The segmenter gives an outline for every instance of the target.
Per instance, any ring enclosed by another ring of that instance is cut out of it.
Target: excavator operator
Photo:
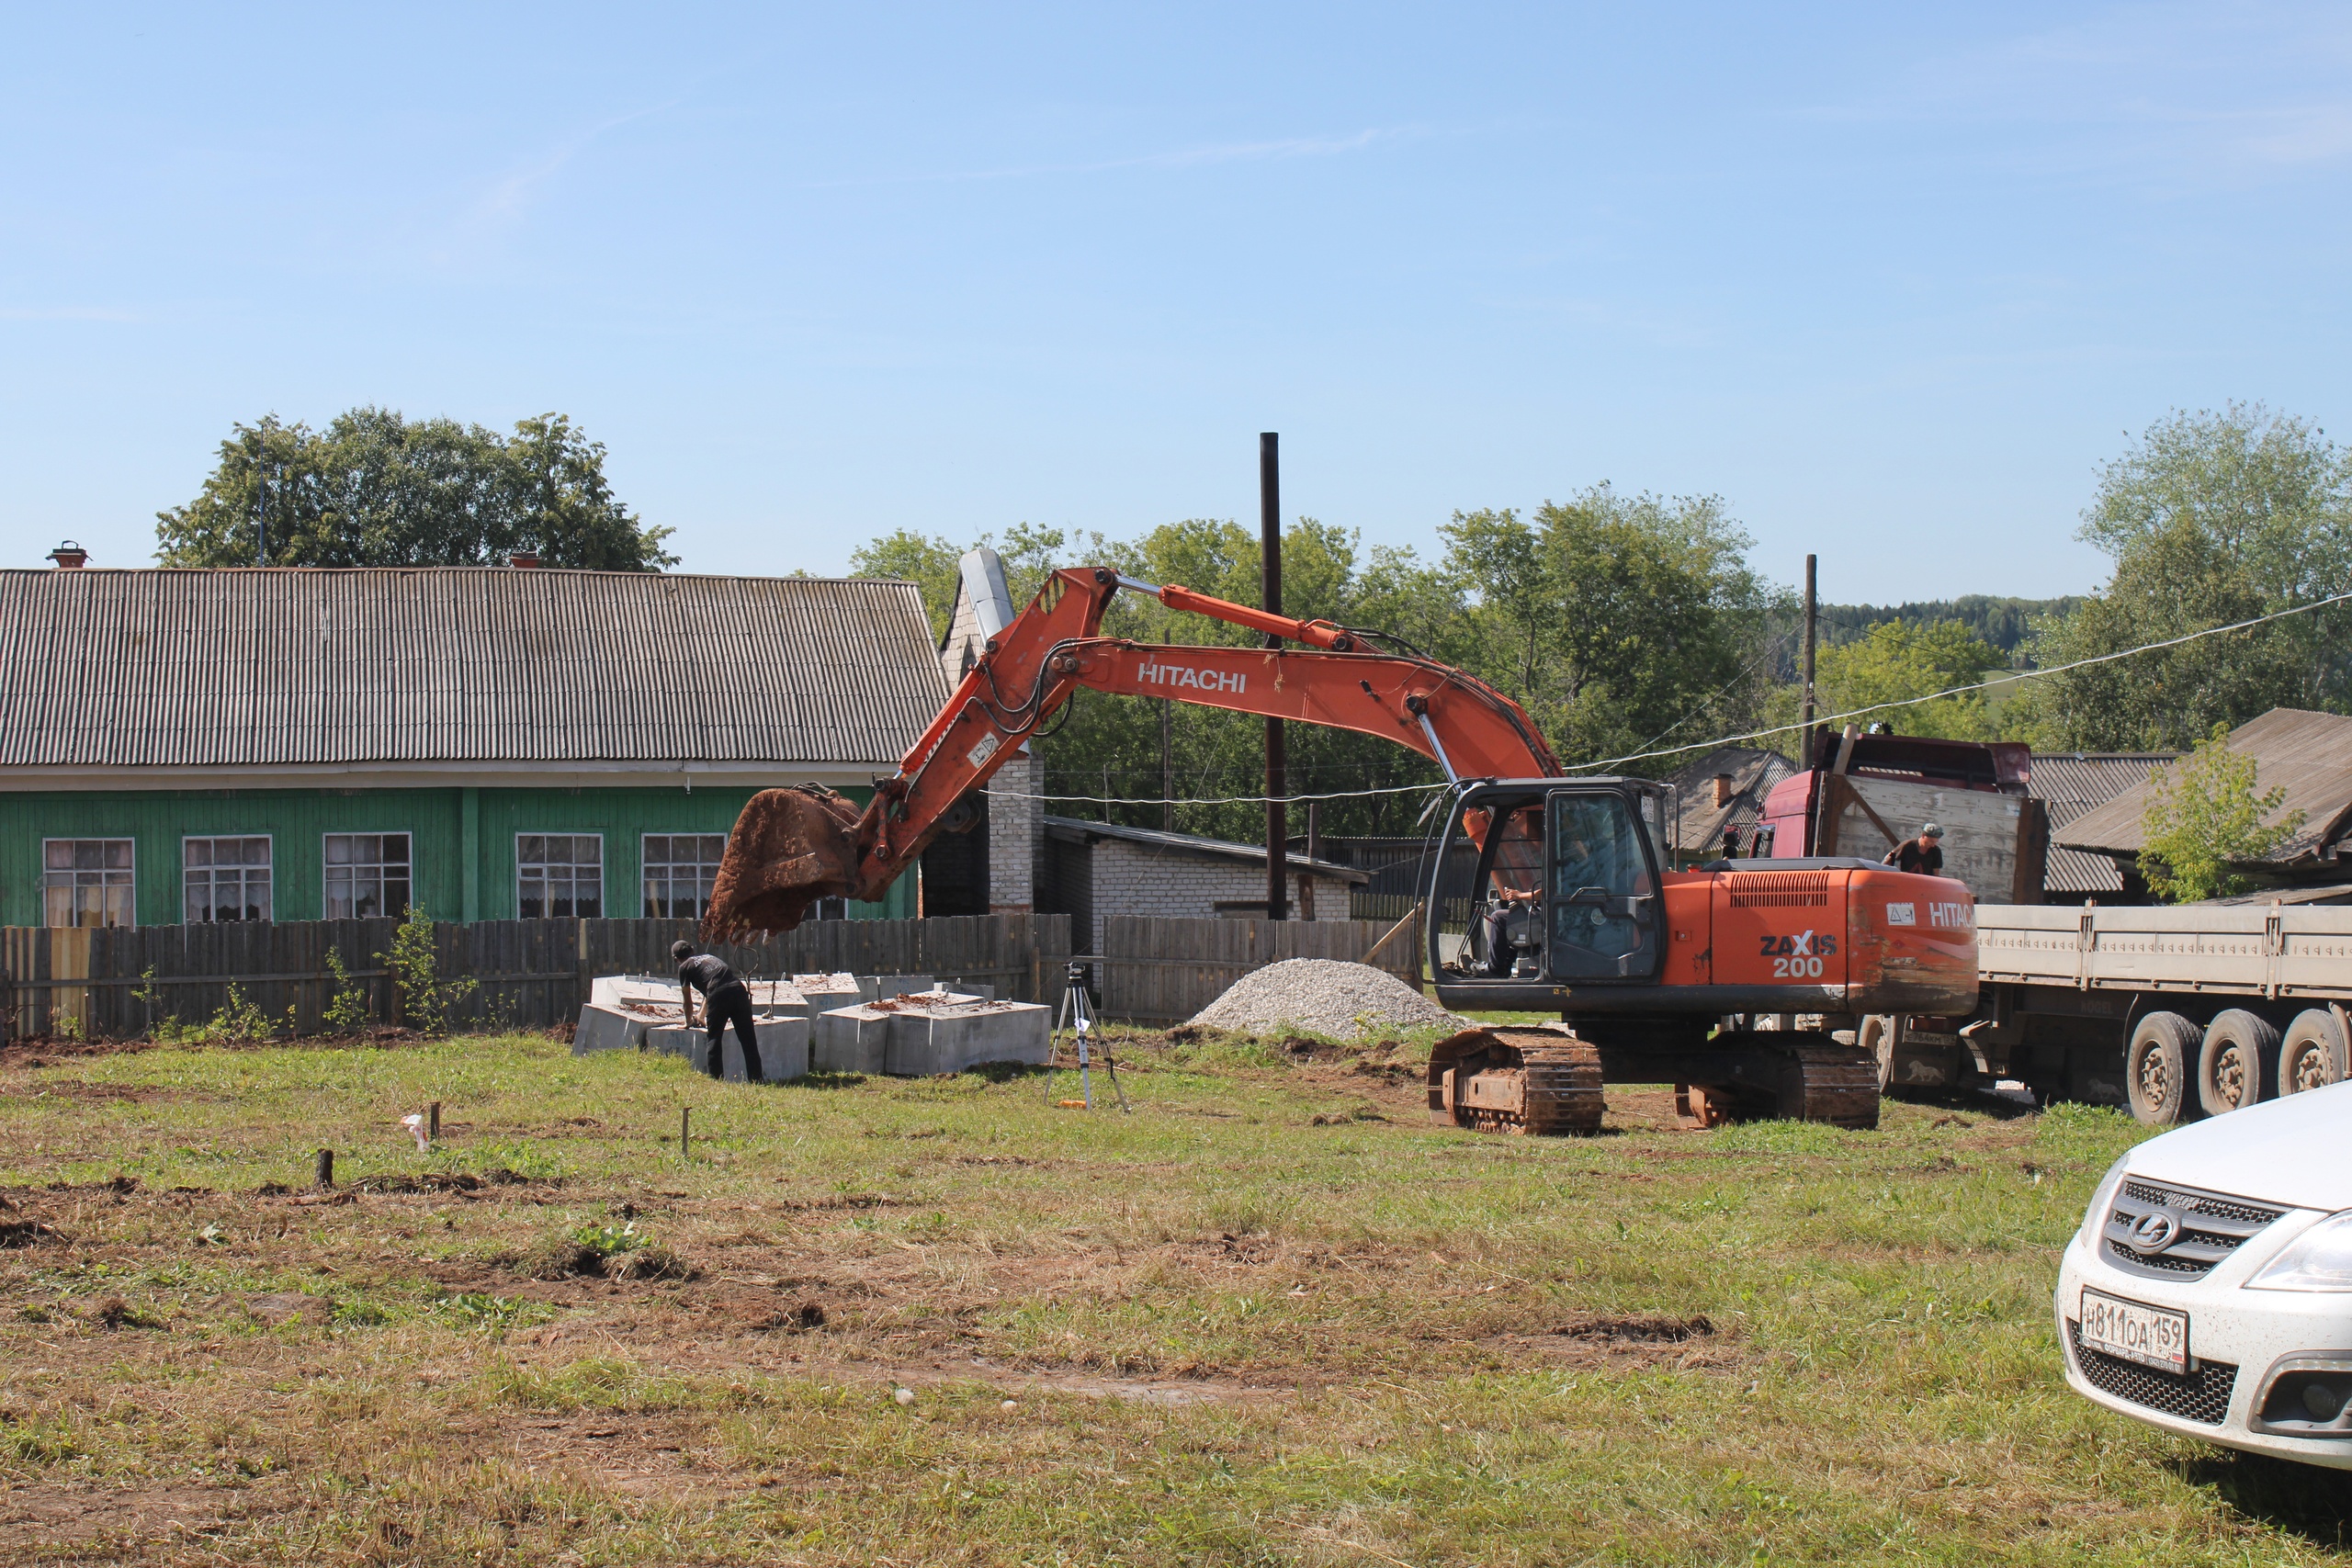
[[[1541,807],[1513,811],[1503,819],[1489,874],[1491,905],[1482,919],[1485,953],[1485,973],[1490,977],[1508,977],[1512,974],[1521,948],[1540,949],[1543,919],[1541,899],[1544,854]],[[1523,933],[1521,942],[1513,943],[1513,931]]]

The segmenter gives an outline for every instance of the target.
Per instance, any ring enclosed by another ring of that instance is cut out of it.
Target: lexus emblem
[[[2133,1250],[2143,1256],[2151,1256],[2163,1252],[2178,1236],[2180,1227],[2178,1221],[2169,1213],[2155,1211],[2143,1215],[2132,1227],[2130,1244]]]

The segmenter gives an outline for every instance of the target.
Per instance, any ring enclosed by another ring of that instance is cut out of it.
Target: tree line
[[[1863,708],[1905,733],[2028,740],[2042,750],[2185,750],[2276,705],[2352,712],[2352,606],[2334,605],[2059,673],[2005,680],[2306,606],[2352,588],[2352,456],[2309,422],[2254,403],[2159,419],[2102,468],[2077,535],[2110,558],[2110,577],[2097,593],[2064,599],[1968,598],[1892,606],[1825,606],[1816,684],[1824,714]],[[1535,507],[1459,511],[1439,527],[1434,549],[1364,546],[1355,531],[1302,517],[1284,533],[1285,607],[1294,614],[1382,629],[1489,681],[1525,705],[1567,765],[1669,773],[1710,739],[1796,720],[1799,616],[1795,592],[1754,567],[1752,540],[1719,497],[1623,494],[1603,482]],[[487,565],[530,549],[551,566],[652,571],[676,565],[668,527],[646,523],[616,497],[603,469],[606,451],[561,413],[519,421],[511,433],[361,406],[316,429],[272,416],[233,429],[197,496],[157,515],[158,558],[177,568],[254,565],[266,530],[269,564],[316,567]],[[1083,697],[1040,745],[1056,793],[1155,802],[1174,795],[1178,827],[1248,840],[1260,829],[1256,808],[1203,802],[1260,791],[1262,749],[1258,720],[1195,707]],[[967,540],[899,530],[854,552],[855,572],[914,579],[944,624],[964,548],[990,542],[1005,556],[1016,597],[1024,601],[1055,566],[1094,563],[1254,604],[1259,581],[1258,535],[1230,520],[1184,519],[1126,539],[1023,525]],[[1374,739],[1300,726],[1291,735],[1293,788],[1329,793],[1434,782],[1433,764]],[[1241,630],[1124,595],[1111,608],[1108,633],[1156,642],[1243,642]],[[1323,817],[1329,833],[1396,834],[1414,830],[1416,795],[1335,801]],[[1072,812],[1157,826],[1159,806],[1076,806]]]

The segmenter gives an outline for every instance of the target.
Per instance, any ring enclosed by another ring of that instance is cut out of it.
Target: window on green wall
[[[707,910],[727,840],[726,834],[648,834],[643,837],[644,915],[649,918],[697,919]]]
[[[518,912],[521,918],[599,918],[602,914],[603,863],[601,835],[517,834]]]
[[[43,840],[43,882],[44,924],[53,927],[132,926],[135,922],[133,900],[134,850],[130,839]]]
[[[324,919],[405,918],[412,897],[412,845],[410,833],[331,834],[323,835],[324,890]]]
[[[266,836],[191,837],[183,839],[184,919],[188,923],[239,921],[266,921],[272,919],[271,839]]]

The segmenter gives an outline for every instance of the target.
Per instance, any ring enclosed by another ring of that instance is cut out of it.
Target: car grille
[[[2101,1256],[2110,1264],[2128,1272],[2160,1278],[2200,1277],[2229,1258],[2242,1244],[2279,1217],[2285,1210],[2178,1187],[2128,1179],[2119,1189],[2102,1230]],[[2168,1213],[2178,1226],[2177,1234],[2161,1251],[2143,1255],[2131,1245],[2134,1228],[2145,1216]]]
[[[2239,1369],[2233,1364],[2203,1359],[2186,1376],[2164,1372],[2082,1345],[2078,1323],[2066,1321],[2071,1352],[2085,1380],[2106,1393],[2136,1404],[2201,1424],[2220,1426],[2225,1416]]]

